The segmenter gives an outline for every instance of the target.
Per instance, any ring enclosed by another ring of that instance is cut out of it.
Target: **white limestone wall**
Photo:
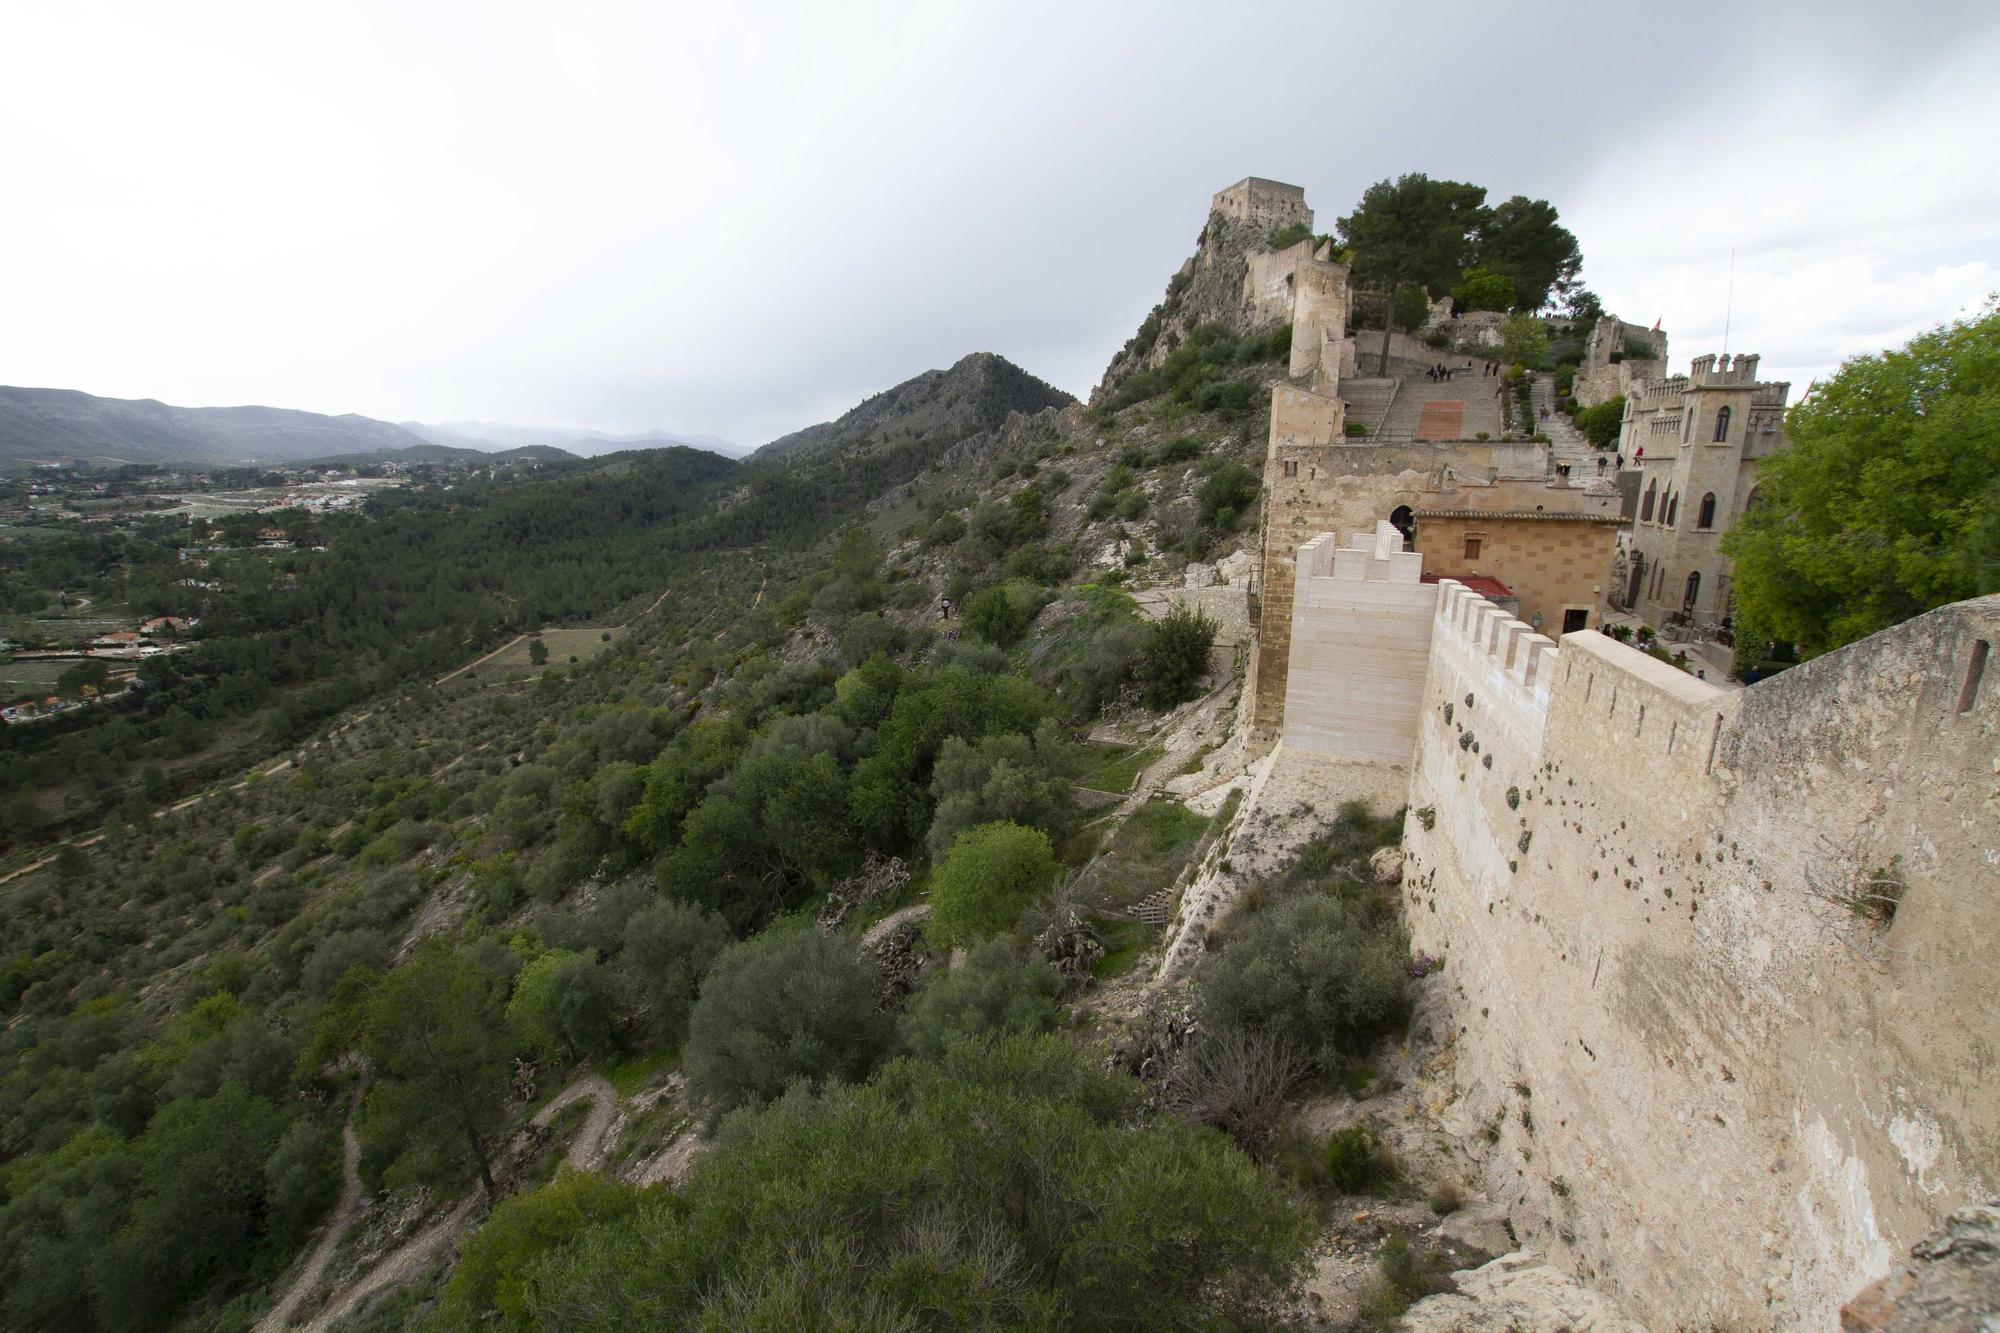
[[[1401,535],[1385,522],[1374,535],[1344,549],[1334,547],[1334,534],[1322,534],[1298,551],[1283,741],[1295,750],[1343,759],[1408,765],[1414,752],[1438,589],[1420,582],[1421,556],[1401,551]]]

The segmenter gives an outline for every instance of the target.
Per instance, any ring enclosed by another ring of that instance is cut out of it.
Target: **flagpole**
[[[1732,247],[1729,266],[1726,301],[1725,326],[1725,333],[1722,350],[1722,355],[1726,360],[1733,313],[1733,281],[1734,265],[1736,250]]]

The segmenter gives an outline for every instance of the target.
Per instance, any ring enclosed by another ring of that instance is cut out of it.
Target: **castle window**
[[[1701,577],[1699,571],[1690,572],[1686,585],[1683,610],[1690,612],[1694,609],[1699,594]]]
[[[1483,537],[1479,535],[1467,535],[1464,540],[1464,558],[1468,560],[1474,560],[1480,557],[1483,541]]]
[[[1283,475],[1288,478],[1295,478],[1297,475],[1297,464],[1296,460],[1288,460],[1283,463]]]
[[[1697,530],[1708,530],[1713,527],[1715,518],[1716,500],[1714,493],[1705,493],[1701,501],[1697,521]]]
[[[1656,492],[1655,484],[1649,483],[1642,500],[1640,517],[1642,521],[1650,522],[1652,520],[1655,506]]]
[[[1731,409],[1725,405],[1717,412],[1714,442],[1727,442],[1731,416]]]
[[[1675,527],[1677,522],[1678,496],[1669,496],[1663,521],[1668,528]]]

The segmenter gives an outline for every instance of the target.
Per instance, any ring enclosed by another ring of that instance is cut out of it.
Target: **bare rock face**
[[[1502,1256],[1481,1267],[1452,1276],[1458,1291],[1426,1298],[1410,1308],[1399,1327],[1409,1333],[1646,1333],[1644,1326],[1627,1319],[1611,1299],[1549,1266],[1537,1254],[1521,1251]]]
[[[1841,1329],[1857,1333],[1991,1333],[2000,1330],[2000,1200],[1957,1210],[1949,1217],[1943,1230],[1912,1247],[1910,1260],[1856,1297],[1841,1309]]]
[[[1370,864],[1376,884],[1384,886],[1392,886],[1401,882],[1406,856],[1398,846],[1379,848],[1370,858]]]

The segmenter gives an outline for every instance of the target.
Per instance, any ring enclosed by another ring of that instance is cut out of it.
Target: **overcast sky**
[[[1962,312],[2000,285],[2000,7],[1989,4],[1517,5],[908,4],[202,3],[8,3],[1,44],[0,381],[198,405],[250,402],[374,416],[713,433],[750,445],[835,414],[914,373],[989,349],[1082,396],[1191,250],[1213,192],[1249,173],[1303,184],[1325,231],[1372,180],[1415,169],[1553,201],[1582,243],[1587,281],[1621,317],[1667,327],[1676,364],[1722,346],[1729,253],[1737,252],[1730,350],[1764,352],[1766,371],[1796,384]]]

